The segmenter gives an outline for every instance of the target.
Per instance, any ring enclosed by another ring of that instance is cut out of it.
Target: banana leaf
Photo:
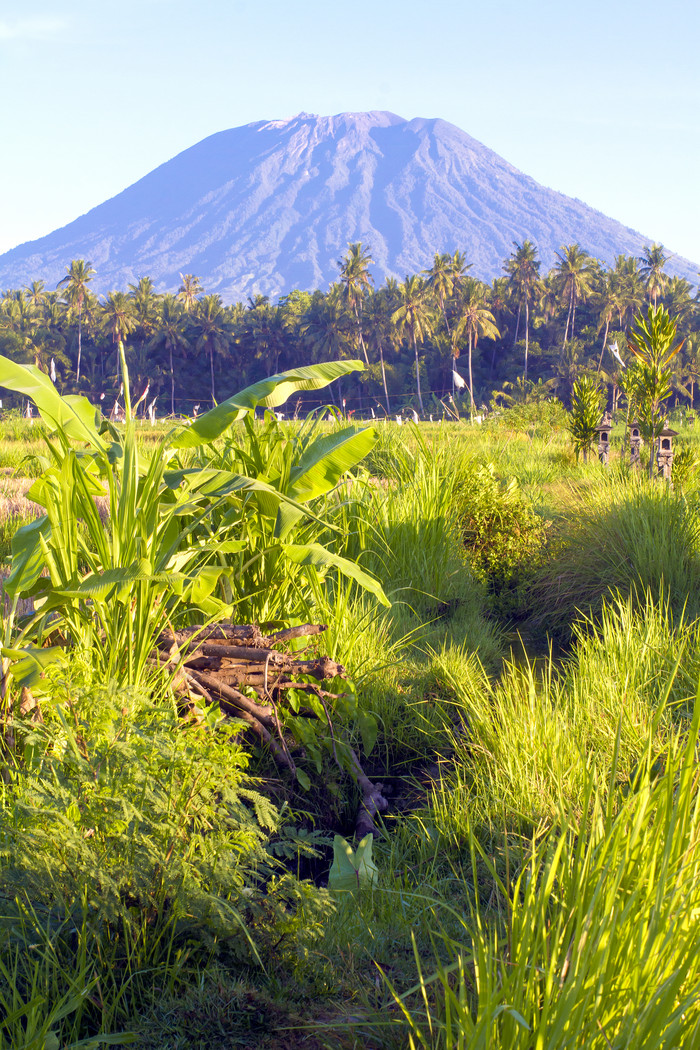
[[[361,361],[350,360],[322,363],[298,368],[277,374],[248,387],[226,400],[195,420],[191,425],[175,436],[171,443],[172,448],[193,448],[212,442],[223,434],[225,430],[257,407],[275,408],[285,403],[292,394],[302,391],[321,389],[337,379],[356,371],[363,371],[365,366]]]
[[[284,557],[296,565],[309,566],[324,571],[334,567],[347,577],[353,579],[366,590],[375,595],[380,602],[387,607],[392,606],[380,584],[373,576],[363,570],[354,562],[333,553],[329,551],[320,544],[282,544],[278,548]]]
[[[66,657],[65,651],[59,646],[41,648],[28,646],[20,649],[6,647],[0,648],[0,654],[11,662],[11,674],[18,688],[26,687],[35,690],[41,690],[42,674],[46,668],[52,665],[65,663]]]
[[[304,502],[330,491],[345,473],[357,465],[371,450],[380,436],[376,428],[368,427],[360,430],[350,427],[337,432],[328,434],[318,439],[305,449],[297,465],[292,469],[290,483],[286,490],[288,496],[300,502]]]
[[[84,397],[75,395],[61,396],[48,376],[32,365],[22,365],[0,355],[0,385],[29,398],[36,406],[41,417],[53,431],[62,432],[69,439],[87,442],[95,448],[102,450],[107,449],[107,444],[98,432],[99,411]]]
[[[24,593],[36,582],[45,566],[45,562],[41,539],[42,535],[46,542],[51,534],[51,526],[47,517],[43,516],[17,529],[11,540],[12,558],[11,571],[4,585],[5,592],[11,597]]]

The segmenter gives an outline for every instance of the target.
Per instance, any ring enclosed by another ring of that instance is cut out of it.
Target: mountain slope
[[[158,290],[176,290],[183,272],[199,275],[206,290],[231,301],[259,291],[274,297],[295,288],[326,288],[338,276],[338,261],[350,242],[361,241],[372,250],[376,283],[390,275],[402,278],[430,265],[435,252],[463,250],[475,274],[487,280],[499,274],[515,242],[531,239],[538,245],[545,272],[561,245],[576,242],[609,266],[618,252],[638,255],[650,240],[582,203],[541,186],[458,128],[442,120],[403,119],[391,113],[373,112],[323,117],[301,114],[289,120],[259,122],[215,134],[166,162],[127,189],[61,229],[0,255],[0,287],[18,287],[37,278],[54,287],[74,257],[89,260],[98,273],[92,287],[103,292],[151,275]],[[694,280],[698,267],[675,256],[669,270]]]

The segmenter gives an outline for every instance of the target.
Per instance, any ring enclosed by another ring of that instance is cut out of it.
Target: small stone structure
[[[630,465],[634,467],[640,465],[641,453],[641,448],[643,440],[639,423],[635,421],[629,425],[630,429]]]
[[[612,421],[610,415],[606,412],[600,424],[596,429],[598,436],[598,456],[600,461],[604,466],[608,466],[610,446],[610,436],[612,429]]]
[[[655,445],[657,469],[657,476],[669,481],[671,480],[673,457],[674,459],[673,444],[673,438],[677,436],[677,432],[665,426],[656,440]]]

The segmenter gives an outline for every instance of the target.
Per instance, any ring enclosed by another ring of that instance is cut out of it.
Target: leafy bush
[[[597,376],[582,375],[576,379],[573,386],[571,411],[567,424],[567,428],[572,435],[576,457],[582,452],[585,463],[591,449],[600,420],[603,401],[603,393]]]
[[[495,599],[498,611],[505,614],[515,612],[518,606],[518,589],[541,555],[546,539],[547,523],[534,510],[514,479],[504,482],[498,479],[494,464],[479,464],[470,467],[459,480],[456,496],[459,512],[461,533],[471,568],[477,577],[485,582]]]
[[[102,686],[92,681],[84,688],[54,684],[50,700],[42,703],[45,725],[16,720],[13,727],[23,768],[18,768],[7,805],[2,814],[1,885],[28,893],[33,900],[75,902],[83,895],[107,922],[135,915],[154,922],[166,911],[177,916],[193,915],[230,935],[242,929],[239,904],[248,902],[243,890],[270,876],[273,863],[265,848],[268,837],[280,824],[279,814],[246,777],[247,754],[235,741],[236,727],[211,706],[202,724],[184,727],[174,704],[116,685]]]
[[[526,434],[532,438],[539,437],[549,437],[565,428],[567,416],[566,410],[561,402],[548,391],[546,399],[517,403],[507,409],[494,404],[492,413],[487,418],[486,424],[489,430],[509,430]]]
[[[674,485],[684,488],[690,484],[696,479],[698,466],[700,462],[697,451],[694,445],[687,441],[676,441],[672,466],[672,480]]]

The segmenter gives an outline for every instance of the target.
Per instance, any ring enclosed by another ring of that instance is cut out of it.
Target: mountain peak
[[[232,301],[260,291],[273,297],[298,288],[326,288],[338,276],[338,261],[351,242],[360,241],[372,250],[376,283],[388,276],[402,277],[431,265],[435,252],[464,251],[475,275],[488,279],[500,274],[514,243],[532,239],[538,246],[544,269],[552,265],[560,245],[576,243],[608,265],[621,253],[639,255],[650,240],[579,202],[541,186],[456,126],[440,118],[406,118],[381,110],[325,116],[303,112],[288,118],[264,120],[211,135],[155,169],[122,192],[60,230],[0,256],[0,285],[16,287],[39,278],[55,286],[74,257],[89,260],[97,271],[93,287],[103,292],[151,275],[158,290],[176,290],[182,272],[197,273],[206,289]],[[694,280],[697,267],[675,256],[668,269]]]

